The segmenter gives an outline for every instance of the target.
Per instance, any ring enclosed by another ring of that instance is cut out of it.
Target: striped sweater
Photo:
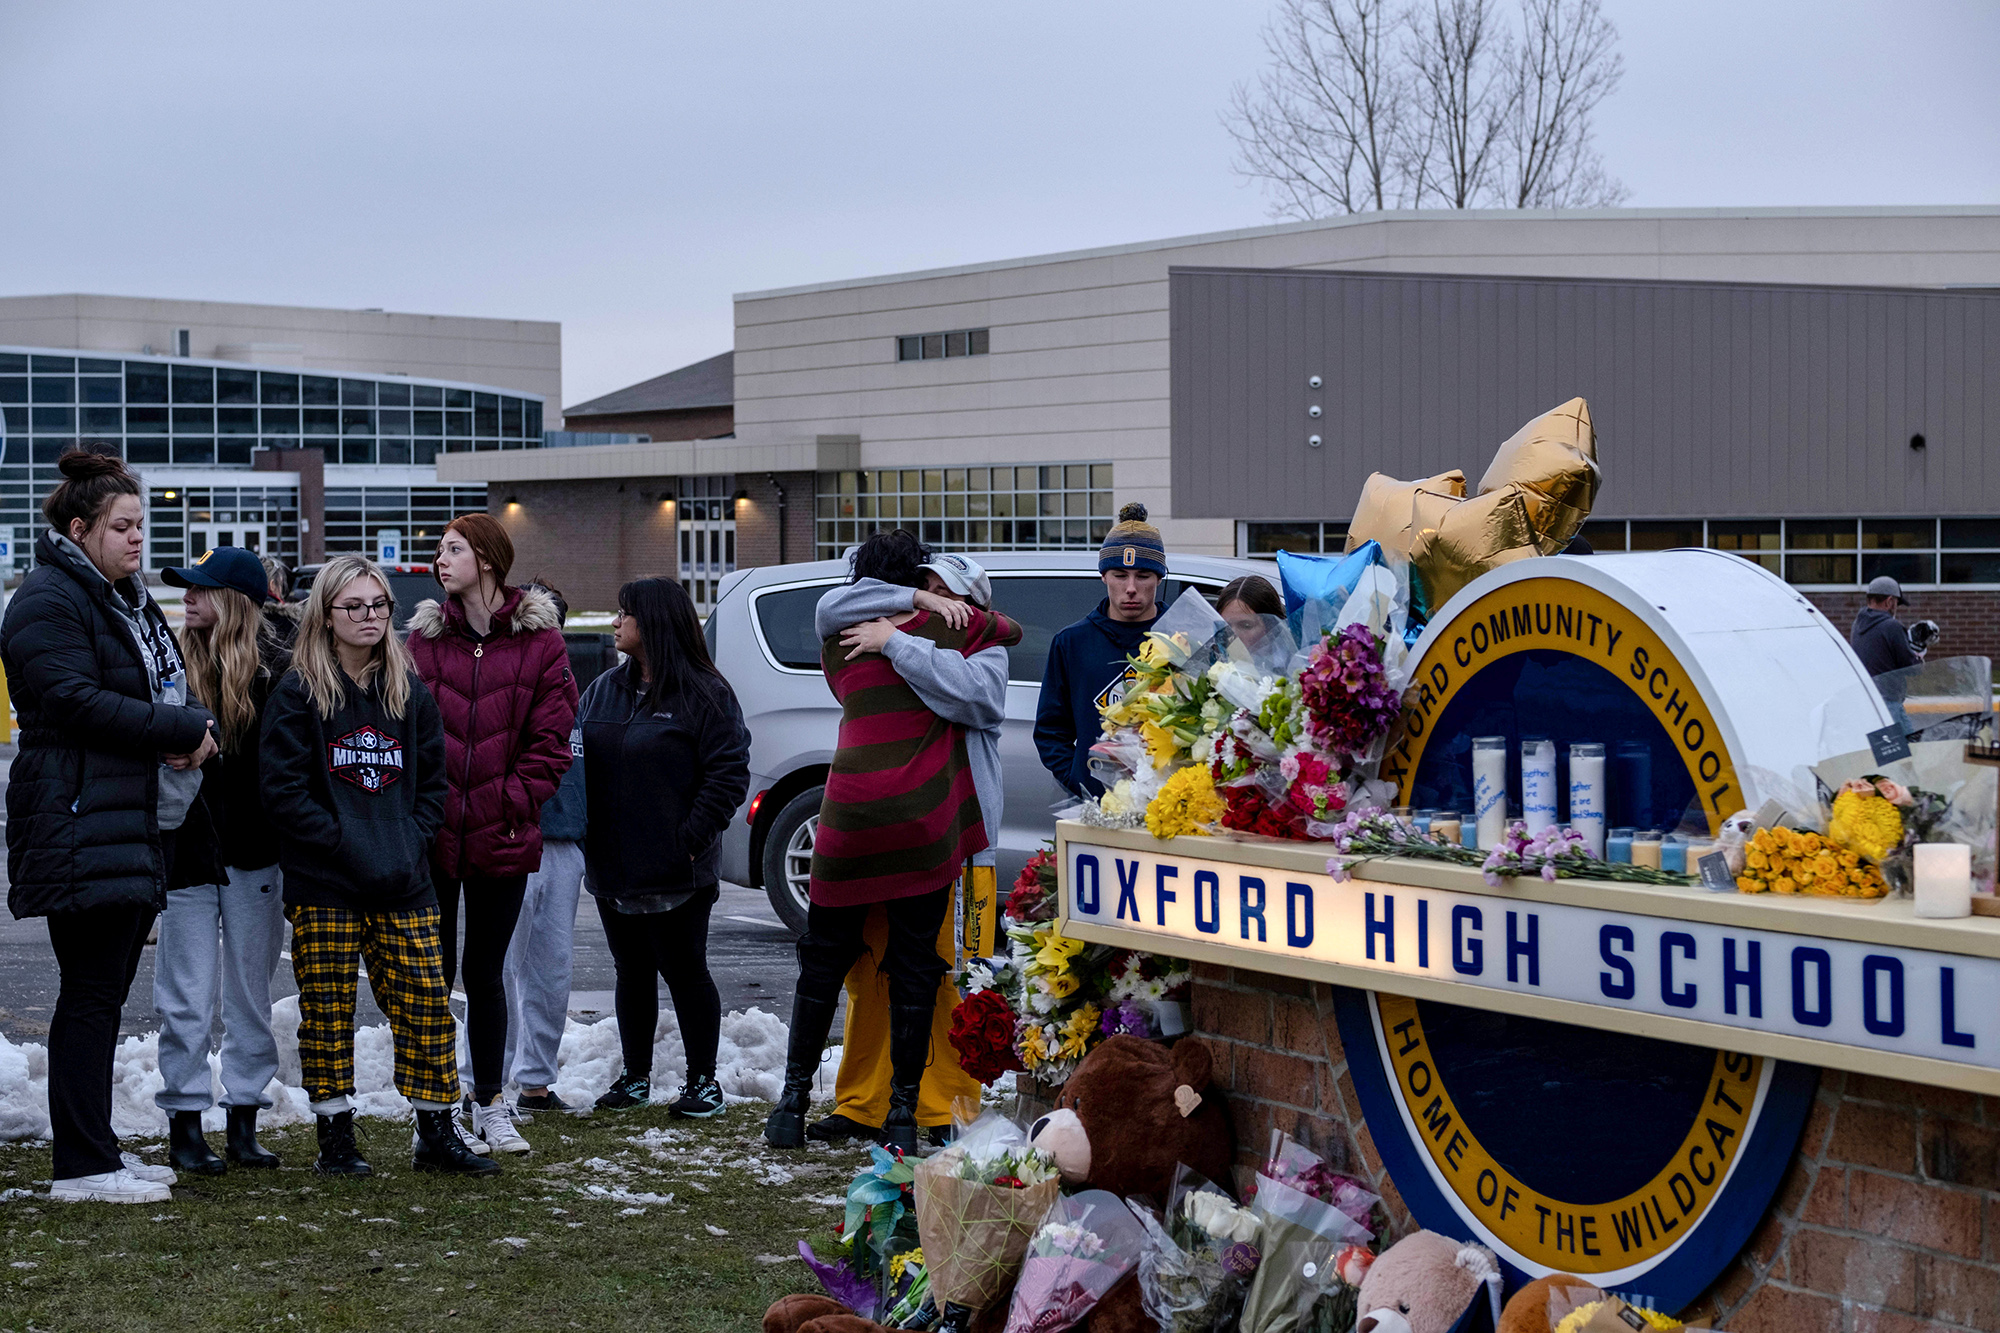
[[[929,710],[883,655],[869,652],[849,661],[836,635],[822,642],[822,661],[828,684],[843,707],[836,752],[828,777],[812,859],[810,898],[824,907],[851,906],[919,895],[944,887],[957,877],[964,861],[988,846],[962,727],[947,722]],[[1022,630],[1004,616],[976,610],[963,632],[922,611],[899,627],[902,632],[964,655],[1019,642]]]

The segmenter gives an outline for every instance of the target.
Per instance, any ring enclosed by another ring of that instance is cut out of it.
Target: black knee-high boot
[[[777,1148],[801,1148],[805,1142],[805,1118],[809,1109],[812,1084],[819,1067],[838,1000],[818,1000],[800,993],[795,995],[784,1084],[779,1101],[767,1121],[764,1133],[768,1143]]]
[[[883,1126],[883,1144],[906,1154],[915,1154],[918,1143],[918,1126],[915,1118],[922,1078],[928,1063],[933,1013],[933,1006],[892,1005],[890,1012],[891,1091],[888,1113]]]

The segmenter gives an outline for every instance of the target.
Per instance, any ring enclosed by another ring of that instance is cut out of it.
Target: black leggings
[[[48,915],[48,933],[59,967],[60,989],[49,1032],[49,1098],[53,1143],[53,1177],[59,1180],[119,1170],[120,1149],[111,1125],[113,1073],[121,1014],[156,912],[150,905],[116,903]]]
[[[881,969],[888,974],[891,1003],[900,1006],[930,1007],[935,1003],[938,986],[947,968],[938,952],[937,939],[952,897],[951,884],[929,893],[884,902],[889,930]],[[837,1001],[849,969],[864,950],[863,927],[873,903],[834,907],[809,904],[807,930],[796,943],[800,969],[798,992],[806,998],[831,1004]]]
[[[448,990],[454,985],[459,972],[458,923],[461,888],[465,900],[464,979],[467,1037],[473,1072],[473,1098],[484,1105],[503,1091],[508,1009],[504,985],[504,962],[524,900],[526,875],[502,877],[467,877],[461,880],[439,878],[436,882],[445,983]]]
[[[654,1036],[659,1020],[658,979],[665,978],[685,1047],[688,1079],[715,1074],[721,1010],[719,993],[708,970],[706,954],[710,914],[719,897],[719,887],[711,884],[681,906],[665,912],[633,914],[616,911],[601,897],[596,904],[615,966],[615,1006],[626,1073],[651,1078]]]

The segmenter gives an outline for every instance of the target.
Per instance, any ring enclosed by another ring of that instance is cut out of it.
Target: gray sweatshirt
[[[976,865],[994,865],[1005,802],[999,743],[1005,715],[1009,660],[1006,647],[992,647],[969,657],[899,631],[885,643],[884,654],[925,705],[944,720],[965,727],[968,759],[990,846],[972,859]],[[914,590],[871,578],[832,588],[818,601],[815,632],[821,641],[863,621],[912,611]]]

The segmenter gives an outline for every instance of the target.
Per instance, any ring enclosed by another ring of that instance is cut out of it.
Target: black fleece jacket
[[[278,830],[267,812],[260,765],[261,724],[271,693],[289,668],[289,654],[268,634],[260,642],[260,669],[250,685],[255,716],[236,753],[220,753],[204,765],[201,801],[214,827],[222,861],[228,867],[245,870],[258,870],[278,863]]]
[[[341,907],[371,913],[411,910],[436,905],[428,865],[428,846],[442,819],[446,788],[443,728],[434,698],[412,672],[405,716],[392,718],[376,691],[348,683],[344,701],[331,718],[323,719],[295,669],[281,679],[265,706],[260,756],[266,809],[277,831],[286,905]]]

